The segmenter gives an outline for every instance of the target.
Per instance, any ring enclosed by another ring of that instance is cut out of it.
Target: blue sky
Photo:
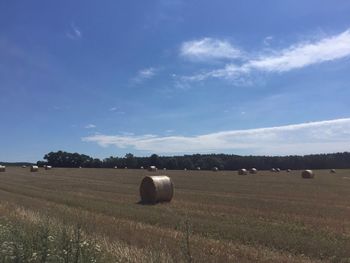
[[[97,157],[122,156],[129,152],[139,155],[159,154],[166,155],[189,153],[219,153],[279,155],[345,151],[350,151],[350,1],[344,1],[222,1],[186,1],[182,0],[142,1],[43,1],[12,1],[0,1],[0,161],[35,161],[42,158],[45,153],[58,150],[75,151]]]

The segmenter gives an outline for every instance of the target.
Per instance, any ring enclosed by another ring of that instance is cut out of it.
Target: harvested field
[[[72,169],[56,168],[52,170],[39,169],[39,172],[33,174],[27,169],[8,167],[5,173],[0,173],[0,224],[41,225],[46,221],[48,226],[73,228],[78,226],[86,240],[93,240],[105,255],[100,262],[173,262],[350,262],[350,179],[350,170],[337,170],[337,174],[332,174],[327,170],[322,171],[314,170],[316,177],[312,180],[303,180],[300,175],[301,171],[292,171],[288,173],[273,173],[269,171],[260,171],[255,175],[239,176],[236,171],[219,171],[215,174],[211,171],[158,171],[152,174],[164,174],[172,178],[175,188],[173,202],[154,205],[140,205],[139,186],[144,176],[149,175],[148,170],[116,169]]]

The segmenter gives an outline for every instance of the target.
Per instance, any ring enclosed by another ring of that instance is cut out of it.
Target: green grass
[[[165,174],[171,177],[175,185],[175,195],[172,202],[151,206],[138,204],[139,198],[138,188],[143,176],[153,173],[142,170],[90,169],[65,169],[41,170],[37,173],[31,173],[26,169],[9,167],[6,173],[0,173],[0,215],[11,224],[11,218],[21,219],[19,223],[11,225],[24,226],[21,232],[26,233],[28,224],[42,226],[45,218],[50,221],[54,220],[56,225],[67,225],[72,230],[78,223],[87,240],[91,240],[101,247],[102,262],[190,262],[333,262],[350,262],[350,170],[340,170],[335,174],[331,174],[327,171],[316,171],[315,179],[301,179],[300,171],[273,173],[263,171],[255,175],[238,176],[236,172],[182,171],[159,171],[158,174]],[[37,219],[32,220],[33,213]],[[32,245],[39,242],[34,240]]]

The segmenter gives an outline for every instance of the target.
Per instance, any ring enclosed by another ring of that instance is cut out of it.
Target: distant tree
[[[57,167],[93,167],[98,168],[102,167],[109,168],[117,166],[118,167],[138,168],[142,166],[146,167],[150,165],[154,165],[160,168],[165,167],[168,169],[193,169],[199,166],[203,170],[210,170],[214,167],[218,167],[221,170],[225,169],[230,170],[237,170],[241,168],[256,168],[260,170],[267,170],[272,168],[291,169],[331,169],[350,168],[350,152],[327,154],[320,154],[300,156],[243,156],[223,154],[201,154],[178,156],[160,156],[153,154],[149,157],[135,157],[131,152],[122,157],[112,157],[107,158],[102,161],[96,158],[95,159],[87,155],[76,153],[71,153],[60,151],[47,153],[44,157],[44,161],[38,161],[37,164],[41,166],[45,164]]]

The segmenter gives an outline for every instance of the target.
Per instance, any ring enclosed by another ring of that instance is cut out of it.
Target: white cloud
[[[237,48],[231,45],[228,41],[215,39],[211,38],[202,38],[204,39],[189,41],[183,43],[180,50],[180,54],[184,57],[190,59],[204,61],[202,60],[225,59],[232,59],[237,58],[242,56],[242,52]]]
[[[83,128],[90,129],[96,128],[96,125],[93,124],[89,124],[87,125]]]
[[[268,36],[264,38],[263,43],[265,46],[269,46],[273,40],[275,38],[272,36]]]
[[[283,50],[272,56],[263,56],[255,60],[251,60],[246,66],[250,68],[265,71],[273,71],[278,72],[287,71],[308,66],[314,64],[330,61],[346,57],[350,55],[350,30],[348,30],[336,36],[323,39],[315,43],[304,43],[292,46],[290,48]]]
[[[157,71],[155,68],[151,67],[150,68],[146,68],[141,70],[137,73],[137,75],[134,79],[135,82],[141,82],[152,78],[156,75]]]
[[[71,39],[76,40],[82,38],[82,33],[80,29],[73,23],[72,23],[70,28],[68,32],[66,32],[66,36]]]
[[[235,79],[255,71],[260,72],[285,72],[313,65],[345,58],[350,56],[350,29],[340,34],[319,40],[320,41],[300,43],[293,45],[286,49],[272,51],[272,54],[263,54],[255,58],[252,58],[242,64],[235,64],[229,63],[223,68],[210,71],[182,78],[183,80],[192,81],[202,81],[208,78]]]
[[[243,130],[225,131],[196,136],[168,136],[146,135],[139,136],[111,135],[97,135],[81,138],[86,142],[94,142],[104,147],[113,145],[119,148],[126,148],[130,147],[139,150],[157,153],[197,153],[230,151],[234,153],[247,152],[251,154],[277,155],[298,154],[305,154],[327,152],[350,151],[350,118],[332,120],[297,124],[284,126]]]

